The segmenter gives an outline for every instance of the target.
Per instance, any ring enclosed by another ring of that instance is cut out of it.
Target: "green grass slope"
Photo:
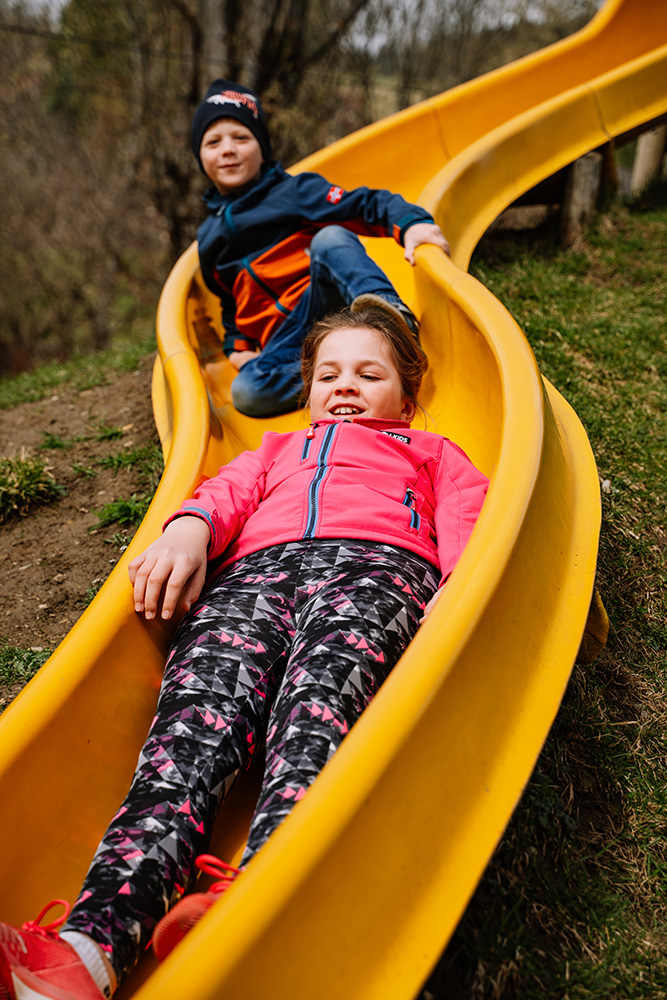
[[[561,710],[522,800],[452,942],[427,987],[427,993],[439,998],[518,998],[528,1000],[663,1000],[667,995],[667,597],[667,323],[667,193],[664,186],[635,208],[617,205],[600,217],[577,251],[561,249],[552,232],[486,237],[476,252],[471,270],[509,309],[527,335],[542,371],[574,406],[589,435],[600,473],[603,515],[597,583],[612,624],[607,647],[592,665],[576,665]]]

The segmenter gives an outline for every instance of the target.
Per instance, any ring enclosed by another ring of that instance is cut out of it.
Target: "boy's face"
[[[259,177],[263,160],[260,144],[254,134],[244,125],[234,119],[222,118],[213,123],[204,134],[200,150],[200,158],[206,175],[223,195],[238,191]]]

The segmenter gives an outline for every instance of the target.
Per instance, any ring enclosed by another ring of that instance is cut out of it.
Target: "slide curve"
[[[413,271],[393,240],[369,240],[369,249],[420,317],[431,370],[422,398],[432,428],[458,441],[492,480],[485,508],[443,596],[374,701],[313,787],[233,887],[159,969],[148,957],[118,993],[144,1000],[181,996],[202,1000],[409,999],[414,997],[453,931],[526,783],[560,703],[584,630],[593,588],[600,519],[598,475],[586,434],[566,400],[541,377],[529,346],[510,314],[465,269],[485,229],[517,196],[586,152],[667,113],[667,26],[663,0],[611,0],[585,29],[564,41],[368,127],[299,163],[293,170],[314,169],[347,188],[362,184],[396,190],[430,209],[452,242],[452,260],[431,247],[421,248]],[[220,353],[218,308],[200,280],[194,246],[174,265],[157,310],[159,356],[153,374],[153,408],[167,464],[155,499],[130,548],[73,630],[0,720],[0,787],[6,815],[1,837],[2,920],[18,923],[33,917],[50,897],[75,898],[97,843],[127,790],[156,699],[171,627],[142,621],[133,613],[126,563],[157,535],[165,518],[196,486],[241,449],[258,445],[264,431],[304,426],[303,412],[259,422],[238,414],[230,404],[231,368]],[[251,773],[223,805],[212,848],[230,861],[239,857],[258,780]]]

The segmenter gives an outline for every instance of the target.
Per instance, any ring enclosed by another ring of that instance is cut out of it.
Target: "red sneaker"
[[[70,905],[63,900],[54,900],[43,909],[36,920],[24,923],[21,930],[6,924],[0,924],[0,1000],[100,1000],[104,996],[97,987],[79,956],[69,944],[59,938],[56,928],[64,923],[70,911]],[[45,926],[40,926],[40,922],[48,911],[55,905],[65,906],[65,914]]]
[[[163,961],[166,957],[211,906],[222,893],[226,891],[241,871],[211,855],[204,854],[197,857],[195,863],[200,870],[208,874],[219,877],[219,881],[213,883],[207,892],[194,893],[184,896],[157,924],[152,941],[153,950],[159,961]]]

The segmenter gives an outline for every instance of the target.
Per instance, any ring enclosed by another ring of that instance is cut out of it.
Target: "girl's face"
[[[358,417],[411,420],[415,412],[415,405],[406,399],[388,344],[380,332],[364,327],[336,330],[325,337],[317,350],[309,402],[312,420],[331,419],[347,419]]]
[[[204,133],[200,149],[200,157],[205,173],[223,195],[239,190],[254,180],[260,175],[263,158],[259,142],[251,130],[234,119],[224,118],[216,121]]]

